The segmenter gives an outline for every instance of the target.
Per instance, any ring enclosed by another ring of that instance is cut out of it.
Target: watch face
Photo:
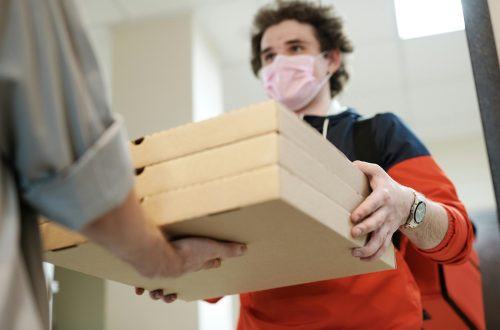
[[[415,210],[414,218],[417,223],[419,224],[422,222],[423,222],[426,212],[426,205],[424,202],[420,202],[417,206]]]

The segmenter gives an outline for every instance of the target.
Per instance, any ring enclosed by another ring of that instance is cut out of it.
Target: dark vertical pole
[[[494,189],[496,198],[498,226],[500,228],[499,208],[500,204],[500,70],[488,4],[487,0],[462,0],[465,23],[465,28],[482,122]],[[500,246],[498,232],[495,233],[494,218],[488,226],[489,218],[483,214],[477,219],[478,229],[478,241],[476,245],[481,259],[481,265],[485,312],[487,328],[497,329],[500,322],[498,315],[498,267],[500,263],[500,258],[497,250]]]
[[[490,14],[487,0],[462,0],[464,14],[466,34],[472,66],[481,117],[493,183],[496,198],[497,212],[497,216],[499,213],[498,208],[500,204],[500,68],[495,43]]]

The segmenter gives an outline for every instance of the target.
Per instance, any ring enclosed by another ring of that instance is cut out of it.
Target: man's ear
[[[339,68],[341,64],[341,53],[339,49],[335,49],[328,51],[327,56],[328,62],[329,60],[328,69],[329,73],[333,75]]]

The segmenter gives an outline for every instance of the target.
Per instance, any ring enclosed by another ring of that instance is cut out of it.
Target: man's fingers
[[[246,253],[247,249],[246,245],[237,243],[223,243],[217,242],[217,248],[216,246],[217,254],[216,252],[217,257],[224,259],[226,258],[243,256]]]
[[[221,265],[222,260],[220,258],[216,258],[208,261],[203,265],[202,269],[210,269],[219,268]]]
[[[382,226],[383,226],[386,220],[386,211],[383,209],[379,209],[373,213],[367,218],[366,218],[361,222],[356,225],[351,229],[351,233],[353,237],[359,237],[368,234],[377,230]]]
[[[387,238],[386,239],[384,243],[375,254],[369,257],[365,258],[361,258],[361,260],[366,261],[372,261],[377,259],[380,258],[387,249],[389,246],[391,242],[391,239]]]
[[[204,246],[199,246],[205,254],[207,260],[213,260],[218,258],[221,259],[243,256],[247,252],[247,247],[245,244],[237,243],[229,243],[210,240],[206,239]]]
[[[150,291],[150,298],[154,300],[158,300],[163,298],[163,290],[161,289],[158,290]]]
[[[157,289],[159,290],[154,290],[149,292],[150,298],[154,300],[160,300],[160,299],[167,303],[171,303],[177,300],[177,294],[170,294],[164,295],[162,289]],[[136,288],[136,293],[140,295],[141,295],[146,291],[142,288]]]
[[[364,247],[358,248],[353,249],[352,254],[353,256],[361,258],[368,258],[376,254],[380,247],[384,245],[389,232],[390,231],[385,226],[372,233],[371,237],[367,243]]]
[[[361,161],[357,160],[352,163],[357,167],[366,175],[370,178],[375,176],[383,172],[383,170],[379,165],[371,163]]]
[[[377,210],[385,204],[386,204],[391,197],[387,189],[381,188],[375,190],[354,210],[351,215],[351,219],[353,223],[357,223],[361,221]]]
[[[163,301],[167,303],[171,303],[175,301],[176,299],[177,301],[177,294],[169,294],[164,296],[163,297]]]
[[[246,253],[247,249],[246,245],[238,243],[231,243],[219,242],[213,241],[212,247],[213,251],[209,252],[208,254],[211,259],[205,262],[201,269],[210,269],[217,268],[221,266],[222,259],[242,256]],[[215,258],[212,257],[215,256]]]
[[[232,257],[236,257],[244,255],[247,249],[246,245],[241,243],[236,243],[222,242],[206,238],[197,238],[193,237],[173,241],[172,244],[176,249],[180,257],[184,260],[183,265],[183,269],[181,269],[180,274],[184,274],[189,272],[198,271],[204,269],[210,269],[220,267],[221,260]]]

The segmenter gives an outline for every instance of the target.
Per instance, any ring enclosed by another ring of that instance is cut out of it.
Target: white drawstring
[[[328,117],[326,118],[325,119],[323,123],[323,127],[322,134],[325,139],[327,139],[327,135],[329,123],[329,119]]]
[[[330,118],[326,117],[323,123],[323,127],[322,134],[325,139],[327,139],[327,135],[329,124],[329,119]],[[304,117],[304,114],[300,114],[299,116],[303,121]]]

